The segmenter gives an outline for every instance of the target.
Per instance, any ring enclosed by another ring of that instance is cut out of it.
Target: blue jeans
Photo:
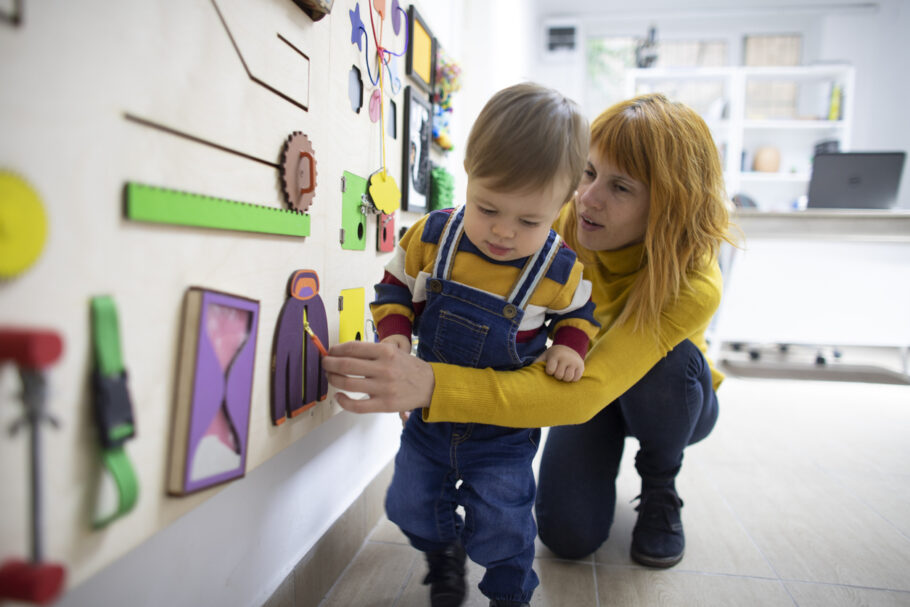
[[[712,384],[711,371],[701,351],[690,340],[685,340],[660,361],[633,387],[587,422],[579,425],[554,427],[550,430],[541,460],[536,510],[540,539],[555,553],[566,558],[579,558],[594,552],[608,538],[613,519],[616,496],[615,481],[623,451],[626,436],[634,436],[640,441],[635,466],[644,483],[665,484],[675,478],[680,468],[685,447],[706,437],[714,427],[718,413],[718,403]]]
[[[386,511],[389,519],[400,527],[415,548],[425,552],[438,551],[460,539],[470,559],[487,569],[479,587],[487,598],[525,602],[529,601],[538,582],[533,566],[536,527],[532,515],[535,487],[532,463],[540,437],[540,429],[516,429],[480,424],[425,423],[419,410],[411,414],[401,438],[401,445],[395,460],[395,472],[386,497]],[[458,505],[464,506],[465,519],[455,512]]]

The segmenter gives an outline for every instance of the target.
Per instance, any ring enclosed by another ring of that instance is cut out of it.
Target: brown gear
[[[291,209],[303,212],[308,210],[315,196],[317,171],[315,151],[308,137],[300,131],[295,131],[289,135],[282,148],[280,160],[282,192],[286,202]],[[308,183],[299,184],[298,167],[302,161],[308,162],[306,169],[309,174]]]

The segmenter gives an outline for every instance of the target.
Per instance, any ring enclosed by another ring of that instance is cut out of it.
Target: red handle
[[[0,328],[0,362],[13,361],[22,369],[29,369],[40,370],[50,366],[60,358],[63,350],[63,344],[62,339],[58,333],[50,330],[6,328]]]

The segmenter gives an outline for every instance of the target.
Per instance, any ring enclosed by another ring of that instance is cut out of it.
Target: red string
[[[373,14],[374,10],[373,4],[373,0],[368,0],[368,4],[370,16],[371,26],[376,46],[376,50],[379,61],[379,68],[381,71],[382,65],[382,53],[387,51],[382,45],[382,20],[380,23],[380,33],[377,37]]]

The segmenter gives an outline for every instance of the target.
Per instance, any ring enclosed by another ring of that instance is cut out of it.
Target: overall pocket
[[[433,353],[442,362],[465,366],[476,367],[481,357],[486,337],[489,331],[489,326],[477,323],[469,319],[446,310],[442,310],[438,317],[436,334],[434,338]]]

